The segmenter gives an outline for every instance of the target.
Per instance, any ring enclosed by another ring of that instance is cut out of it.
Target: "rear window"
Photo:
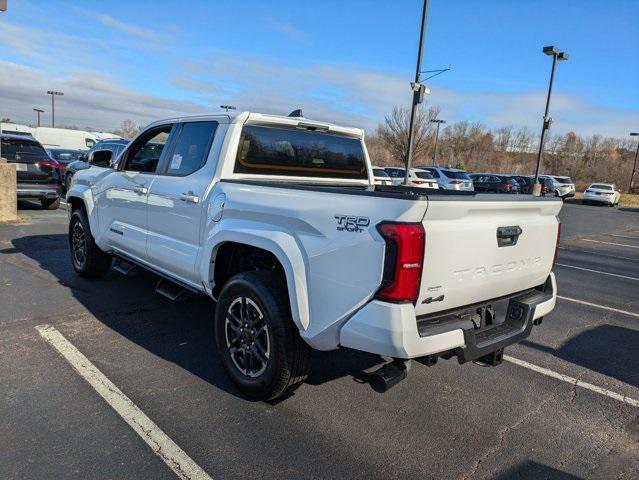
[[[600,184],[594,184],[589,187],[589,188],[605,190],[612,190],[612,186],[608,185]]]
[[[466,172],[459,171],[447,170],[441,169],[443,170],[441,170],[444,175],[449,178],[463,180],[470,180],[470,178]]]
[[[429,172],[421,171],[415,171],[414,173],[418,178],[423,179],[434,179],[434,178]]]
[[[374,175],[375,177],[379,177],[390,178],[389,176],[384,169],[379,169],[375,168],[374,170],[373,168]]]
[[[573,182],[570,178],[564,177],[555,177],[555,181],[562,184],[572,184]]]
[[[253,173],[265,175],[286,175],[290,176],[368,179],[362,143],[359,139],[312,131],[249,125],[243,128],[234,171],[236,173]]]
[[[69,163],[74,161],[79,160],[83,153],[84,152],[72,150],[52,150],[48,152],[52,158],[59,162],[65,163]]]
[[[1,138],[1,148],[2,156],[8,160],[29,163],[48,158],[47,154],[43,147],[38,142],[20,139],[15,139]]]

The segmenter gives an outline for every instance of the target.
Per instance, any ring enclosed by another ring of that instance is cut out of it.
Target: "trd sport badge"
[[[337,221],[337,231],[362,232],[364,228],[370,226],[370,218],[361,216],[341,215],[337,214],[333,216]]]

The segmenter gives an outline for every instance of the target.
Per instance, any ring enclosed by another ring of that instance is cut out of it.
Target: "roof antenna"
[[[227,112],[230,110],[235,110],[236,108],[235,106],[229,105],[220,105],[220,108],[225,109],[226,113]]]
[[[288,117],[304,118],[303,117],[302,109],[297,109],[289,113]]]

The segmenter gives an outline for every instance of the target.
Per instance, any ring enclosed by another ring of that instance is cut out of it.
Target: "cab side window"
[[[200,169],[206,162],[211,146],[218,122],[208,121],[183,123],[175,144],[175,148],[171,152],[166,171],[166,175],[181,176],[186,176]]]
[[[131,147],[126,155],[122,169],[126,171],[153,173],[155,172],[162,156],[163,151],[174,125],[164,125],[153,128],[141,135]]]

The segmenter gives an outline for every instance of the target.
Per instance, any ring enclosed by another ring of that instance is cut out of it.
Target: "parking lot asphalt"
[[[90,281],[76,276],[68,259],[65,210],[45,211],[21,204],[22,222],[0,227],[0,479],[91,478],[176,478],[176,466],[170,467],[34,328],[41,325],[52,325],[140,409],[211,478],[478,478],[639,479],[639,215],[638,211],[566,204],[562,212],[562,243],[556,270],[560,298],[554,312],[523,342],[506,350],[510,360],[495,368],[443,360],[433,367],[414,364],[407,379],[383,395],[375,392],[366,383],[367,373],[384,361],[379,357],[346,350],[315,354],[312,376],[295,394],[276,403],[252,402],[242,397],[228,380],[217,357],[212,334],[213,302],[198,296],[176,304],[154,293],[155,276],[143,272],[126,277],[112,271],[105,279]]]

